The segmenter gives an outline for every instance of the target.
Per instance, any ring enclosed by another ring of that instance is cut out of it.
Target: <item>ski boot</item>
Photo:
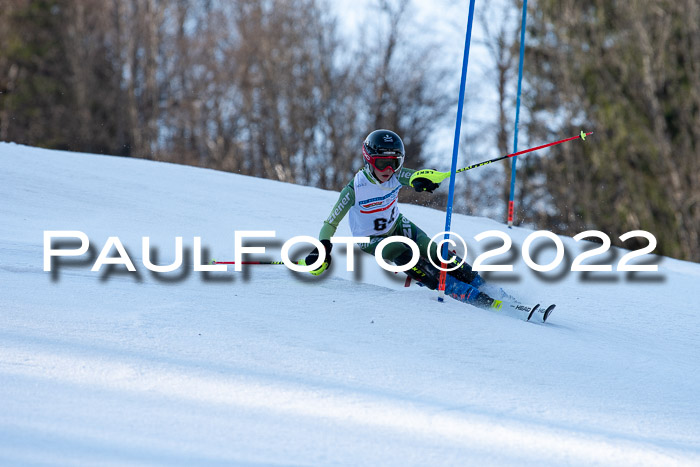
[[[480,308],[487,309],[492,307],[495,301],[495,300],[485,293],[481,292],[475,287],[469,284],[459,281],[453,277],[448,275],[446,279],[445,288],[445,293],[455,299],[472,305]]]
[[[456,279],[478,289],[481,292],[500,301],[513,302],[520,302],[515,298],[500,287],[493,284],[486,283],[482,277],[477,272],[473,271],[470,265],[465,262],[459,268],[447,273]],[[463,260],[453,252],[454,257],[453,258],[452,264],[457,264]]]
[[[471,266],[466,261],[462,262],[463,260],[453,251],[452,261],[446,265],[449,268],[453,267],[458,264],[462,263],[459,267],[451,271],[448,271],[447,274],[464,283],[472,286],[478,288],[484,283],[483,279],[477,272],[473,271]]]

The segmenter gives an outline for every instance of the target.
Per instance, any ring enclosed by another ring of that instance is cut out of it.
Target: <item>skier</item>
[[[403,167],[405,152],[401,138],[392,131],[382,129],[371,132],[366,138],[363,145],[364,166],[344,188],[320,231],[319,239],[325,249],[326,257],[323,264],[310,274],[321,275],[330,266],[332,245],[330,239],[336,231],[339,223],[348,212],[352,236],[370,237],[370,242],[358,245],[365,252],[373,255],[379,242],[390,236],[405,236],[414,241],[420,249],[420,259],[414,267],[406,271],[407,275],[434,291],[438,286],[440,271],[429,262],[428,254],[435,264],[440,264],[437,252],[437,245],[418,227],[399,211],[398,192],[404,186],[409,186],[409,180],[415,170]],[[445,292],[455,299],[485,308],[491,307],[494,300],[478,289],[485,283],[477,272],[472,271],[472,267],[465,262],[460,267],[447,273]],[[382,256],[385,261],[401,266],[409,263],[412,257],[410,246],[400,242],[393,242],[383,249]],[[423,178],[414,181],[413,186],[417,192],[433,192],[440,185]],[[312,264],[318,259],[319,251],[315,248],[303,261],[308,265]],[[462,261],[456,254],[452,266]]]

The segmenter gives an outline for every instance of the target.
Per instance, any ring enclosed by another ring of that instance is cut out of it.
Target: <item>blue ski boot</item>
[[[486,294],[481,292],[475,287],[460,281],[449,275],[446,277],[445,288],[445,293],[455,299],[481,308],[489,308],[493,304],[494,300]]]
[[[520,302],[516,298],[508,293],[502,288],[496,285],[490,283],[486,283],[482,277],[477,272],[470,271],[471,275],[467,277],[471,278],[469,285],[473,286],[483,293],[486,294],[495,299],[508,302]]]

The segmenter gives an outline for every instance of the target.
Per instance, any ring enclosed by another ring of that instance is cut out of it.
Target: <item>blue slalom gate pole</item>
[[[520,46],[519,69],[518,82],[514,136],[514,146],[513,153],[517,152],[518,141],[519,119],[521,97],[524,55],[525,36],[526,24],[527,0],[524,0],[523,5],[521,28]],[[512,228],[514,216],[514,199],[516,176],[517,156],[512,158],[510,193],[508,205],[508,216],[507,223],[509,228]]]
[[[446,215],[445,232],[442,247],[442,258],[447,259],[449,232],[450,232],[453,203],[455,184],[455,176],[457,168],[457,164],[463,108],[465,89],[473,21],[475,0],[470,0],[468,23],[465,42],[459,95],[458,106],[453,147],[451,173],[448,200],[446,211]],[[446,274],[445,269],[446,265],[443,261],[439,284],[439,292],[438,301],[444,302]]]

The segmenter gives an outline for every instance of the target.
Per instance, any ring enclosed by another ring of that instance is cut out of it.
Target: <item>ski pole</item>
[[[286,264],[282,261],[243,261],[239,263],[232,261],[219,261],[213,260],[209,263],[213,265],[224,264],[238,264],[245,265],[243,264],[256,265],[281,265]],[[325,271],[328,267],[330,263],[326,260],[319,268],[313,271],[308,271],[313,275],[319,275]],[[297,261],[293,261],[292,264],[303,266],[307,266],[305,259],[302,259]]]
[[[527,149],[521,151],[478,163],[456,170],[455,174],[483,166],[488,164],[534,151],[559,144],[576,139],[580,139],[585,141],[586,137],[593,134],[593,132],[586,133],[582,130],[579,135],[568,138],[558,141]],[[415,172],[410,178],[409,183],[412,187],[414,181],[420,178],[424,178],[434,183],[439,183],[450,176],[450,172],[441,172],[430,169],[424,169]]]
[[[239,264],[246,264],[267,265],[282,265],[285,263],[282,261],[243,261]],[[209,263],[213,265],[220,264],[238,264],[233,261],[219,261],[213,260]],[[300,264],[300,260],[292,263],[295,264]],[[306,264],[301,264],[304,265]]]

